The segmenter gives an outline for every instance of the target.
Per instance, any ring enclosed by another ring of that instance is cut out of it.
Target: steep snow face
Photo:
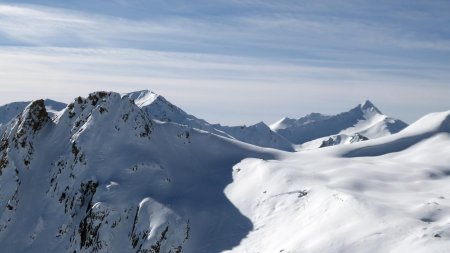
[[[251,144],[263,147],[267,147],[279,149],[287,151],[294,151],[292,144],[283,137],[273,131],[266,125],[262,122],[251,126],[234,126],[236,127],[223,126],[216,124],[212,125],[204,120],[195,117],[187,113],[178,107],[169,102],[162,96],[146,90],[129,93],[124,95],[135,101],[136,105],[146,111],[152,119],[164,122],[170,122],[179,124],[205,131]]]
[[[314,113],[306,116],[297,120],[285,118],[276,123],[271,126],[272,130],[280,134],[293,143],[297,144],[301,144],[321,138],[321,140],[310,143],[304,146],[311,148],[320,146],[312,145],[315,143],[321,143],[331,138],[341,138],[347,136],[354,136],[358,134],[370,139],[377,138],[399,132],[407,126],[407,124],[397,119],[390,118],[382,114],[369,100],[365,102],[350,110],[350,111],[331,116]]]
[[[0,242],[3,252],[207,252],[220,252],[238,245],[252,228],[252,223],[236,209],[224,195],[223,190],[232,180],[231,167],[246,157],[272,159],[279,155],[276,151],[263,149],[176,124],[154,122],[129,97],[110,92],[95,92],[86,98],[78,97],[54,118],[50,119],[42,100],[31,103],[16,120],[9,123],[0,142]]]
[[[236,165],[233,170],[233,182],[226,188],[225,193],[244,215],[250,218],[255,227],[240,245],[226,252],[308,252],[312,253],[343,252],[450,252],[450,146],[450,111],[426,116],[400,133],[377,139],[356,143],[352,145],[344,145],[289,154],[277,161],[267,161],[259,159],[247,159]]]

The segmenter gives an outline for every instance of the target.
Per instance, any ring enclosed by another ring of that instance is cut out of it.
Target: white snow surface
[[[227,252],[425,252],[450,252],[450,111],[428,115],[400,133],[387,137],[354,144],[288,154],[278,160],[246,159],[233,167],[233,181],[225,190],[226,195],[253,224],[253,229],[240,244]]]
[[[0,143],[0,252],[160,252],[206,253],[225,252],[317,252],[324,253],[347,252],[450,252],[450,133],[450,111],[430,114],[397,133],[365,141],[297,152],[289,152],[247,144],[234,138],[198,129],[187,124],[158,119],[165,115],[182,120],[190,119],[177,107],[171,107],[162,97],[147,92],[123,95],[112,92],[95,92],[84,98],[80,96],[65,108],[52,115],[43,100],[33,101],[4,125]],[[265,124],[255,124],[253,132],[267,132]],[[373,117],[381,117],[377,111],[372,109]],[[315,115],[306,120],[323,117]],[[256,140],[258,136],[246,135]],[[228,130],[232,135],[236,129]]]

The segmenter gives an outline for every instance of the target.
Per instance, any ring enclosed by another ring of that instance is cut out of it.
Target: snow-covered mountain
[[[266,124],[262,122],[249,126],[223,126],[219,124],[211,124],[202,119],[199,119],[194,116],[187,113],[178,107],[169,102],[162,96],[146,90],[126,94],[123,94],[134,100],[137,106],[145,110],[152,119],[165,122],[171,122],[210,132],[218,135],[238,140],[255,145],[263,147],[267,147],[279,149],[287,151],[293,151],[292,144],[283,137],[271,130]]]
[[[304,144],[303,147],[310,148],[314,148],[349,143],[386,136],[400,131],[408,125],[400,120],[388,117],[385,115],[368,100],[363,103],[348,111],[335,115],[325,115],[317,113],[313,113],[301,118],[297,119],[284,118],[270,126],[272,130],[283,136],[291,142],[297,144]]]
[[[50,118],[42,100],[35,101],[27,106],[18,118],[11,122],[1,139],[0,168],[0,244],[3,252],[218,252],[235,246],[252,229],[252,224],[225,197],[223,190],[231,181],[231,167],[245,157],[275,158],[277,153],[201,131],[175,124],[154,122],[126,96],[122,97],[116,93],[96,92],[85,98],[79,97],[54,119]]]
[[[400,132],[347,145],[331,146],[327,148],[289,152],[247,144],[230,137],[239,134],[232,128],[220,135],[212,130],[199,129],[181,121],[202,121],[157,98],[151,100],[149,94],[139,97],[134,93],[122,95],[112,92],[96,92],[84,97],[79,97],[51,117],[48,105],[42,100],[33,101],[4,124],[0,142],[0,252],[55,252],[162,253],[275,252],[292,253],[303,252],[320,253],[343,252],[450,252],[450,111],[427,115]],[[365,113],[364,119],[382,117],[380,111],[361,105],[360,110]],[[314,114],[302,121],[320,121],[329,116]],[[266,124],[255,124],[256,142],[260,131],[267,131]],[[361,120],[357,125],[375,126],[378,121],[369,124]],[[215,126],[203,121],[202,127],[210,126],[218,132]]]

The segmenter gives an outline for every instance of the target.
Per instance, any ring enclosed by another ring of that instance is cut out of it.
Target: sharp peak
[[[382,113],[371,101],[367,99],[368,100],[366,100],[359,104],[356,108],[357,108],[363,111],[370,110],[372,110],[380,114],[382,114]]]
[[[31,101],[26,108],[25,108],[20,116],[20,120],[19,131],[23,131],[28,128],[31,128],[33,132],[35,132],[42,128],[43,125],[49,120],[49,116],[47,111],[45,107],[45,104],[43,99],[39,99],[37,100]]]
[[[374,104],[369,100],[367,99],[361,103],[360,106],[363,107],[375,107]]]
[[[32,109],[36,108],[41,110],[45,110],[45,108],[44,99],[36,99],[38,100],[34,100],[30,102],[29,103],[26,109]]]

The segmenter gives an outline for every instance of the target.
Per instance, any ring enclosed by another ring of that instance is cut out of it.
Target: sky
[[[284,117],[298,118],[312,112],[333,114],[349,110],[368,98],[384,113],[410,123],[430,112],[450,110],[450,1],[400,0],[363,1],[359,0],[307,0],[303,1],[241,0],[28,0],[0,1],[0,104],[16,101],[50,98],[68,103],[78,96],[87,96],[90,92],[100,90],[123,92],[148,89],[160,94],[189,113],[213,123],[230,125],[251,124],[262,121],[270,124]]]

